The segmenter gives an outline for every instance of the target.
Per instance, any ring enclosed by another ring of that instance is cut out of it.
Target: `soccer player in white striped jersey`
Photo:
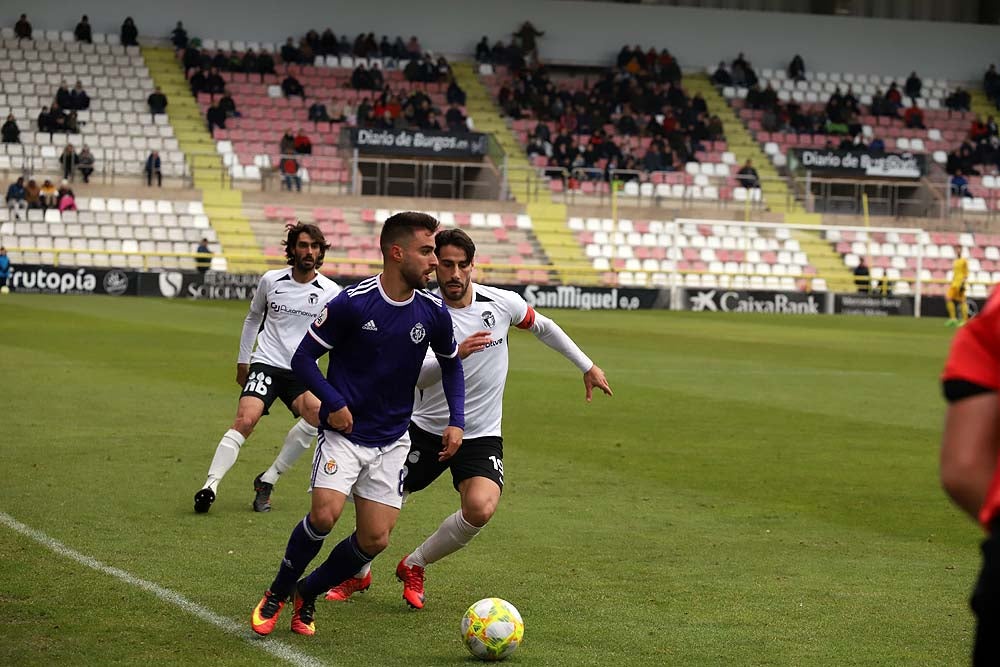
[[[318,272],[329,245],[316,225],[300,223],[288,229],[284,245],[289,267],[266,272],[260,280],[243,327],[237,364],[236,381],[243,389],[234,423],[218,443],[204,486],[194,495],[195,512],[206,513],[215,501],[219,483],[236,462],[241,447],[276,399],[280,398],[298,420],[288,433],[277,457],[270,467],[255,479],[253,509],[257,512],[269,512],[271,491],[279,476],[290,468],[317,436],[319,401],[291,371],[291,358],[311,324],[342,288]]]
[[[612,391],[602,369],[595,365],[554,321],[534,311],[518,293],[473,283],[475,246],[471,238],[461,229],[448,229],[435,235],[438,290],[451,314],[464,370],[466,424],[461,447],[451,457],[442,447],[442,434],[448,425],[448,406],[440,381],[440,366],[431,356],[424,362],[409,431],[411,443],[406,465],[405,489],[409,494],[421,490],[450,468],[452,481],[461,498],[461,509],[446,518],[430,536],[399,563],[395,574],[403,583],[403,599],[416,610],[424,606],[424,568],[463,548],[483,528],[496,511],[504,484],[503,445],[501,430],[503,396],[508,369],[508,335],[511,327],[532,331],[538,339],[570,360],[583,374],[586,401],[590,402],[595,387],[611,397]],[[353,577],[327,592],[327,600],[344,600],[371,585],[370,562]]]

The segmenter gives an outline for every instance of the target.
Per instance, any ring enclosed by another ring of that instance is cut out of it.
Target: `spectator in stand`
[[[749,189],[760,189],[760,183],[759,176],[752,164],[752,159],[747,159],[744,165],[738,171],[736,175],[736,179],[742,187]]]
[[[481,40],[477,45],[475,51],[475,58],[478,63],[492,63],[493,61],[492,53],[487,36],[483,36]]]
[[[312,154],[312,143],[302,128],[299,128],[298,132],[293,141],[294,152],[297,154],[308,155]]]
[[[1000,77],[1000,73],[997,72],[994,64],[991,64],[984,75],[983,82],[983,89],[988,98],[1000,107]]]
[[[171,33],[171,41],[177,51],[179,50],[187,48],[189,40],[187,32],[184,28],[182,22],[178,21],[175,28]]]
[[[656,172],[663,171],[665,167],[664,157],[659,144],[654,142],[648,148],[643,158],[642,165],[644,170],[648,172]]]
[[[421,129],[433,131],[441,131],[443,129],[435,111],[431,110],[427,115],[426,119],[421,126]]]
[[[331,122],[326,105],[317,100],[308,108],[308,120],[314,122]]]
[[[69,180],[75,177],[75,172],[78,166],[78,156],[72,144],[67,144],[63,152],[60,157],[60,163],[63,173],[63,178]]]
[[[973,196],[969,189],[967,180],[960,169],[950,178],[950,191],[952,195],[962,197],[972,198]]]
[[[915,71],[910,74],[905,83],[904,88],[905,94],[910,98],[913,105],[916,105],[916,100],[921,97],[922,83],[921,79],[917,76]]]
[[[285,131],[279,143],[279,151],[282,156],[294,154],[295,150],[295,137],[290,128]]]
[[[64,131],[71,134],[78,134],[80,131],[78,121],[78,116],[76,111],[71,111],[65,115]]]
[[[227,117],[240,117],[241,115],[238,111],[235,102],[230,94],[227,90],[224,90],[222,96],[217,103],[219,107]]]
[[[853,271],[855,278],[854,282],[858,293],[867,294],[871,288],[870,271],[865,261],[865,257],[860,257],[859,262]]]
[[[83,15],[80,22],[75,26],[74,35],[76,41],[90,44],[92,41],[92,31],[88,16],[87,15]]]
[[[62,81],[57,90],[55,96],[55,100],[59,107],[66,109],[71,109],[70,92],[66,82]]]
[[[290,71],[286,71],[286,76],[281,85],[282,90],[286,97],[298,96],[304,100],[305,98],[305,91],[302,85],[293,75]]]
[[[2,139],[2,143],[20,143],[20,130],[13,114],[9,114],[5,122],[0,130],[0,139]]]
[[[231,62],[230,58],[226,56],[225,52],[221,49],[217,49],[215,56],[211,60],[210,66],[221,72],[229,70],[231,66]]]
[[[945,107],[952,111],[969,111],[971,107],[971,95],[959,85],[945,100]]]
[[[209,243],[207,238],[202,238],[200,243],[194,251],[202,256],[196,257],[196,268],[203,276],[210,269],[212,260],[211,255],[212,254],[208,244]]]
[[[156,115],[165,113],[169,102],[159,86],[156,86],[154,92],[150,94],[147,100],[148,106],[151,114],[155,116]]]
[[[359,63],[352,73],[351,78],[351,86],[356,90],[373,90],[372,79],[367,68],[364,63]]]
[[[146,159],[144,170],[147,182],[147,186],[152,186],[152,180],[155,175],[158,187],[162,187],[162,168],[161,159],[158,151],[153,150]]]
[[[257,71],[261,76],[262,83],[264,79],[264,75],[271,74],[276,74],[274,60],[270,53],[266,50],[261,50],[261,51],[257,58]]]
[[[20,40],[25,40],[23,39],[32,40],[32,25],[28,20],[26,14],[21,14],[20,19],[15,23],[14,30],[15,36]]]
[[[241,57],[239,71],[250,74],[251,73],[260,73],[259,62],[259,58],[252,48],[248,48]]]
[[[466,118],[462,112],[456,104],[450,104],[445,116],[445,120],[449,130],[454,131],[463,132],[468,130],[468,127],[466,123]]]
[[[78,169],[83,179],[83,183],[89,183],[89,179],[95,168],[95,159],[88,146],[84,144],[78,156]]]
[[[419,41],[416,36],[411,36],[405,47],[405,57],[411,59],[419,59],[423,51]]]
[[[210,70],[205,82],[203,90],[213,96],[218,94],[222,94],[225,90],[225,81],[217,69],[213,67]]]
[[[517,32],[513,33],[514,38],[516,39],[521,52],[526,57],[530,57],[532,65],[540,63],[537,42],[538,37],[544,36],[544,31],[539,31],[534,27],[530,21],[525,21],[521,26]]]
[[[709,119],[707,130],[708,138],[713,141],[724,140],[725,138],[724,127],[720,117],[716,115],[712,115]]]
[[[63,180],[57,192],[57,207],[60,213],[69,210],[76,211],[77,207],[75,203],[75,195],[72,190],[68,185],[67,181]]]
[[[924,114],[917,106],[915,100],[904,114],[904,122],[907,128],[914,129],[926,129],[924,123]]]
[[[23,176],[19,178],[8,187],[5,200],[8,207],[16,217],[24,217],[23,211],[27,209],[26,194],[26,190]]]
[[[35,180],[30,179],[25,187],[25,200],[29,209],[40,209],[41,207],[40,189]]]
[[[713,83],[717,86],[729,86],[733,85],[733,80],[728,69],[724,61],[720,61],[718,66],[711,78]]]
[[[191,75],[188,81],[192,93],[195,97],[202,92],[207,92],[207,74],[205,70],[199,66],[193,75]]]
[[[805,80],[805,68],[804,61],[800,55],[796,54],[790,62],[787,68],[787,78],[796,81],[800,81]]]
[[[291,157],[282,157],[279,170],[283,179],[282,184],[288,191],[292,191],[292,185],[294,185],[297,192],[301,192],[302,181],[301,180],[299,165],[297,160]]]
[[[53,130],[52,118],[49,106],[44,106],[37,117],[37,127],[39,132],[46,132],[51,133]]]
[[[885,149],[884,141],[878,137],[873,137],[868,146],[868,152],[874,154],[879,154],[884,153]]]
[[[886,112],[882,115],[894,116],[898,116],[899,111],[902,106],[902,96],[895,82],[893,82],[885,95],[885,107]]]
[[[57,207],[58,191],[50,179],[45,179],[39,190],[39,196],[42,209],[45,210]]]
[[[983,120],[981,116],[978,116],[972,121],[969,132],[969,139],[975,143],[989,136],[989,130],[986,124]]]
[[[449,105],[453,103],[464,107],[467,97],[464,91],[452,77],[446,91],[446,101]]]
[[[74,111],[81,111],[89,109],[90,104],[90,100],[88,95],[83,88],[82,82],[77,81],[73,89],[69,93],[67,108]]]
[[[364,96],[359,104],[356,113],[356,124],[360,127],[370,127],[374,118],[373,111],[373,107],[369,98]]]
[[[301,63],[302,59],[302,53],[296,46],[293,37],[288,37],[285,44],[282,47],[280,51],[281,57],[284,63],[288,64],[297,63]]]
[[[209,133],[213,134],[215,128],[226,129],[225,123],[226,119],[226,114],[220,107],[218,102],[214,102],[206,112],[206,117]]]
[[[120,38],[121,45],[126,47],[133,46],[138,46],[138,30],[132,18],[128,16],[121,25]]]

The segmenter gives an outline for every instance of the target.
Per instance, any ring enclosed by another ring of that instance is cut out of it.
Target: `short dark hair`
[[[325,236],[316,224],[298,222],[295,226],[289,227],[286,238],[282,243],[285,247],[285,252],[287,260],[287,264],[294,265],[294,249],[298,241],[299,236],[304,232],[308,234],[316,241],[320,244],[320,249],[319,254],[315,261],[315,268],[319,268],[322,264],[325,256],[325,252],[330,248],[330,244],[326,242]]]
[[[397,244],[406,239],[412,239],[416,229],[424,229],[432,233],[437,231],[439,224],[438,220],[431,216],[423,213],[410,211],[398,213],[390,217],[384,222],[380,236],[380,246],[383,256],[387,255],[392,245]]]
[[[453,228],[440,231],[435,237],[435,254],[439,255],[443,246],[455,246],[465,252],[467,261],[471,261],[474,259],[476,250],[475,244],[471,238],[464,230],[457,228]]]

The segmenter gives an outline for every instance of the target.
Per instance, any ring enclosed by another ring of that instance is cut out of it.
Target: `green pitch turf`
[[[511,335],[511,369],[505,405],[506,489],[496,518],[468,548],[427,570],[428,607],[417,613],[404,607],[394,565],[458,506],[448,479],[409,499],[387,551],[374,562],[374,586],[349,603],[319,603],[315,638],[291,635],[285,617],[272,637],[301,654],[334,665],[457,665],[471,662],[457,636],[465,607],[485,596],[512,600],[526,619],[525,642],[510,662],[525,665],[955,665],[967,661],[973,624],[965,602],[978,567],[978,528],[950,506],[937,484],[937,450],[943,411],[937,380],[952,332],[936,321],[652,312],[624,313],[549,312],[607,372],[616,396],[584,404],[581,377],[568,362],[522,331]],[[9,295],[0,299],[0,452],[0,511],[89,557],[155,583],[243,627],[276,570],[290,531],[307,511],[307,457],[278,483],[269,515],[251,512],[252,479],[271,462],[292,419],[279,404],[248,441],[209,515],[194,515],[191,499],[236,408],[235,359],[246,305],[114,298]],[[133,585],[89,569],[0,524],[0,664],[274,664],[258,643],[232,635]],[[354,517],[347,513],[321,555],[349,531]]]

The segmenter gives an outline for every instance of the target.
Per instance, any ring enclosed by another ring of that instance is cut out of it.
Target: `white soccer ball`
[[[511,603],[499,598],[487,598],[474,603],[464,614],[461,624],[462,639],[469,651],[477,658],[488,661],[502,660],[512,654],[523,640],[524,624],[521,615]]]
[[[10,290],[9,286],[3,285],[5,286],[0,287],[0,294],[5,294],[3,295],[9,294]]]

